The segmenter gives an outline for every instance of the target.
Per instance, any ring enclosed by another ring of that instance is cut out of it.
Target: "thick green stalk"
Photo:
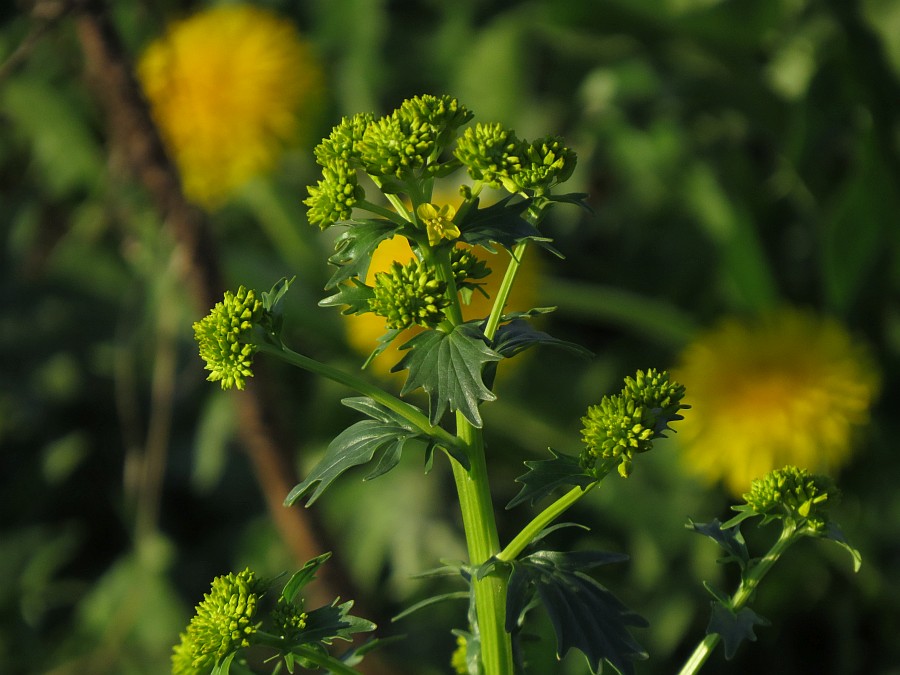
[[[488,479],[482,432],[474,426],[458,411],[456,415],[458,436],[466,444],[470,467],[468,471],[455,460],[451,461],[456,484],[471,566],[475,570],[499,551],[499,541]],[[481,647],[481,657],[485,675],[513,675],[513,665],[511,639],[505,628],[507,578],[503,573],[492,572],[479,580],[473,576],[471,582],[474,592]]]
[[[317,374],[344,385],[359,392],[400,415],[417,428],[447,447],[457,447],[461,444],[458,439],[442,428],[431,424],[427,416],[418,408],[386,392],[379,387],[357,376],[293,351],[286,347],[266,343],[258,345],[258,351],[275,356],[293,365]]]
[[[796,525],[786,520],[783,529],[779,537],[765,557],[750,569],[742,580],[740,586],[731,598],[731,610],[736,612],[743,608],[753,595],[760,582],[788,547],[793,543],[796,532]],[[710,633],[699,643],[680,671],[678,675],[693,675],[698,672],[721,640],[721,636],[716,633]]]
[[[598,484],[596,481],[585,487],[575,487],[539,513],[532,521],[528,523],[512,541],[496,556],[497,560],[504,562],[513,562],[529,544],[552,522]]]

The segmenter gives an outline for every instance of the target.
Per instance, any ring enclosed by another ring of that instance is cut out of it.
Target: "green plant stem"
[[[499,551],[499,541],[488,479],[482,432],[472,424],[458,411],[456,415],[458,437],[466,444],[470,467],[468,471],[455,460],[451,461],[456,484],[471,566],[474,570],[487,561]],[[485,675],[513,675],[513,665],[511,639],[505,628],[507,577],[502,573],[493,572],[479,579],[474,574],[471,581],[474,593],[481,648],[481,657]]]
[[[796,525],[786,520],[782,532],[765,557],[761,559],[744,574],[740,585],[732,597],[730,603],[731,612],[736,612],[743,608],[752,597],[758,585],[784,552],[793,542],[797,532]],[[698,672],[721,640],[721,636],[716,633],[710,633],[705,636],[697,646],[680,671],[678,675],[693,675]]]
[[[485,328],[485,336],[488,340],[492,340],[498,327],[505,306],[528,244],[528,240],[523,240],[518,243],[513,252],[499,289],[495,298],[494,303]]]
[[[267,343],[258,345],[258,352],[275,356],[293,365],[317,374],[355,390],[400,415],[414,426],[447,447],[460,447],[460,440],[441,427],[431,425],[426,415],[419,409],[386,392],[379,387],[352,374],[293,351],[286,347]]]
[[[595,482],[583,487],[575,487],[554,502],[542,511],[520,531],[518,535],[495,557],[499,562],[513,562],[521,553],[546,527],[586,494],[600,483]]]

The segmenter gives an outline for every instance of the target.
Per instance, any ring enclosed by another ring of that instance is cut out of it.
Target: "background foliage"
[[[305,143],[285,154],[280,169],[208,216],[225,285],[267,288],[282,275],[299,275],[289,297],[289,330],[295,346],[352,369],[362,360],[349,344],[337,312],[318,309],[330,243],[306,224],[301,200],[315,175],[311,148],[344,113],[389,111],[406,97],[425,92],[454,94],[483,120],[499,120],[527,137],[562,133],[580,155],[573,188],[590,193],[593,216],[559,208],[549,228],[567,261],[545,257],[534,288],[538,304],[559,305],[546,328],[597,353],[588,364],[561,353],[528,360],[499,383],[500,401],[484,407],[491,454],[507,456],[496,474],[500,505],[515,494],[522,461],[540,457],[548,446],[577,455],[579,417],[636,367],[669,367],[695,331],[725,314],[754,312],[786,301],[838,317],[873,348],[883,377],[882,394],[854,460],[838,479],[846,497],[836,518],[865,559],[858,576],[839,549],[807,543],[790,553],[764,585],[755,607],[774,622],[728,664],[717,654],[708,673],[898,673],[900,618],[900,499],[896,489],[900,350],[899,184],[900,6],[889,0],[717,2],[713,0],[387,2],[383,0],[260,1],[291,18],[316,48],[324,73],[324,96]],[[271,576],[296,566],[300,555],[266,499],[282,500],[238,429],[234,398],[207,384],[189,330],[202,311],[186,295],[172,238],[141,184],[128,172],[86,70],[76,10],[46,24],[48,2],[18,3],[0,9],[0,223],[2,227],[0,419],[0,662],[5,673],[158,673],[167,670],[171,646],[213,576],[250,565]],[[388,617],[439,586],[409,576],[463,552],[445,466],[439,461],[428,476],[413,459],[371,484],[344,478],[304,516],[319,545],[334,550],[346,573],[327,580],[387,633],[407,633],[410,639],[381,654],[393,672],[444,672],[465,607],[448,605],[391,626]],[[576,513],[593,531],[563,534],[569,545],[627,552],[633,560],[604,573],[603,581],[652,623],[636,635],[652,656],[639,673],[672,673],[706,626],[708,600],[700,580],[722,581],[713,546],[683,529],[687,519],[727,518],[730,497],[691,479],[679,466],[675,441],[651,454],[631,479],[605,486]],[[337,387],[263,363],[266,412],[301,476],[350,418]],[[206,4],[145,0],[112,4],[109,13],[131,58],[172,19]],[[529,514],[523,507],[504,513],[500,529],[513,534]],[[551,672],[553,653],[534,648],[535,672]],[[578,657],[565,659],[563,673],[585,672]]]

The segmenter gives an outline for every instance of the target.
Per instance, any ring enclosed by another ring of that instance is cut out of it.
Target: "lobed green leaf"
[[[338,293],[323,299],[317,304],[321,307],[345,307],[340,312],[345,315],[360,314],[370,311],[369,301],[374,297],[373,289],[360,281],[358,277],[353,277],[348,281],[337,285]]]
[[[771,623],[746,606],[736,612],[718,602],[712,602],[712,614],[707,629],[707,634],[716,633],[722,637],[725,656],[729,661],[733,657],[737,649],[744,640],[755,641],[756,637],[754,630],[755,625],[767,626]]]
[[[515,319],[498,328],[492,346],[495,351],[507,359],[514,356],[531,347],[539,345],[548,345],[561,348],[586,358],[590,358],[593,354],[587,349],[575,343],[556,338],[545,332],[538,330],[525,319]]]
[[[450,411],[460,411],[475,427],[482,427],[482,421],[479,408],[480,401],[493,401],[496,397],[484,383],[482,370],[486,363],[503,359],[501,355],[488,347],[479,328],[470,322],[455,327],[448,333],[438,330],[427,330],[417,335],[399,348],[408,351],[392,371],[408,369],[409,373],[401,392],[401,396],[422,387],[429,396],[431,424],[436,425],[449,407]]]
[[[634,672],[632,660],[647,658],[646,653],[629,633],[628,626],[643,627],[647,625],[646,620],[628,610],[610,591],[584,572],[597,566],[627,559],[625,555],[591,551],[566,552],[540,551],[513,562],[508,589],[506,625],[507,632],[516,632],[522,624],[526,614],[538,598],[548,614],[557,637],[557,653],[560,658],[572,648],[580,650],[586,657],[592,672],[599,673],[604,660],[623,675],[630,675]]]
[[[727,557],[720,559],[720,562],[737,562],[741,570],[745,570],[750,560],[749,552],[738,524],[726,527],[717,518],[707,524],[697,523],[690,520],[686,525],[687,529],[710,538],[726,551]]]
[[[302,568],[293,574],[291,578],[285,585],[281,594],[282,598],[288,603],[292,603],[302,588],[315,579],[315,574],[319,567],[327,561],[331,556],[331,552],[326,552],[306,562]]]
[[[532,506],[538,501],[560,488],[575,486],[585,488],[596,480],[584,471],[577,458],[556,452],[551,448],[547,448],[554,458],[548,460],[526,461],[525,465],[530,470],[515,480],[524,485],[518,494],[507,504],[506,509],[510,509],[526,501]]]
[[[381,242],[394,236],[399,228],[398,225],[388,220],[374,219],[347,222],[342,223],[349,226],[335,241],[335,253],[329,258],[329,262],[338,267],[326,285],[326,289],[334,288],[342,282],[354,277],[365,279],[371,259],[372,254]]]

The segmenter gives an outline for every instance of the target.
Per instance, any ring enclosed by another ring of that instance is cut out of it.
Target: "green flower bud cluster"
[[[351,117],[344,117],[339,124],[334,127],[329,136],[325,139],[315,148],[314,152],[317,162],[324,167],[337,160],[350,163],[359,158],[359,146],[367,127],[374,121],[374,116],[370,113],[359,113]]]
[[[254,291],[241,286],[236,294],[226,291],[223,301],[216,304],[209,314],[201,320],[193,324],[195,338],[199,344],[200,357],[206,362],[205,369],[210,371],[208,381],[220,381],[222,389],[234,387],[244,389],[245,378],[253,376],[251,369],[253,357],[258,348],[249,341],[254,326],[262,321],[265,313],[261,302]]]
[[[670,428],[668,424],[684,418],[678,412],[689,407],[681,403],[685,393],[685,387],[677,382],[670,380],[668,372],[649,368],[646,372],[638,370],[634,377],[629,376],[625,378],[623,392],[626,396],[643,407],[645,420],[654,430],[655,437],[661,437],[663,433]]]
[[[508,130],[499,124],[479,124],[465,130],[457,145],[456,156],[467,169],[470,176],[496,189],[502,187],[511,193],[544,194],[552,187],[568,179],[574,170],[577,158],[575,152],[565,146],[559,137],[547,137],[531,142],[520,140],[512,130]]]
[[[423,95],[405,101],[389,115],[374,121],[366,129],[359,147],[362,165],[366,172],[374,176],[393,175],[401,179],[413,176],[415,171],[424,168],[429,176],[439,168],[436,162],[444,147],[454,136],[457,128],[472,118],[472,114],[454,98],[446,95],[440,97]]]
[[[668,373],[650,369],[645,373],[639,370],[634,378],[626,378],[625,385],[619,394],[604,397],[599,404],[589,407],[586,415],[582,419],[582,437],[585,447],[579,458],[581,466],[596,478],[601,479],[615,467],[624,478],[631,474],[634,455],[651,450],[653,440],[664,436],[671,422],[683,418],[677,412],[686,407],[680,403],[684,393],[684,386],[669,380]]]
[[[460,138],[456,139],[459,128],[473,118],[473,113],[451,96],[422,95],[406,100],[390,114],[378,118],[368,113],[345,117],[315,149],[316,162],[322,166],[322,179],[307,188],[309,195],[304,201],[310,223],[323,228],[350,219],[354,208],[372,206],[365,201],[365,193],[359,182],[357,171],[367,173],[382,190],[388,193],[416,193],[413,183],[418,179],[443,176],[463,164],[471,177],[492,187],[526,195],[542,195],[571,176],[576,163],[576,154],[559,138],[550,136],[530,142],[519,139],[513,131],[505,129],[501,124],[478,124],[465,130]],[[440,237],[451,239],[458,235]]]
[[[289,640],[293,640],[307,627],[308,614],[301,609],[297,604],[288,601],[281,597],[272,613],[273,622],[279,635]]]
[[[445,282],[436,278],[434,271],[421,261],[414,260],[405,265],[395,261],[388,272],[380,272],[375,276],[374,297],[369,300],[370,311],[387,319],[387,328],[402,330],[417,325],[428,327],[434,327],[444,319],[444,310],[449,304],[446,294],[447,287]]]
[[[469,283],[471,280],[476,280],[485,278],[490,275],[491,271],[487,266],[485,262],[474,255],[469,248],[456,247],[452,249],[450,259],[450,265],[457,288],[461,288],[466,286],[470,287],[476,285]]]
[[[307,186],[308,196],[303,203],[309,207],[307,213],[310,224],[317,225],[323,230],[338,222],[351,219],[353,207],[365,197],[364,192],[359,185],[356,171],[347,160],[336,158],[329,161],[322,169],[323,179],[317,182],[316,186]]]
[[[238,574],[231,573],[213,580],[211,590],[196,607],[195,613],[185,632],[181,636],[181,643],[174,648],[172,657],[173,675],[186,675],[205,671],[234,650],[249,646],[259,626],[254,620],[262,587],[254,572],[247,569]]]
[[[767,518],[787,518],[799,524],[804,522],[813,532],[825,532],[828,522],[828,508],[839,499],[840,493],[830,478],[823,475],[813,475],[808,470],[786,465],[783,469],[774,470],[762,478],[752,481],[750,491],[744,495],[745,502],[754,512]]]
[[[566,181],[574,171],[576,160],[575,152],[565,146],[562,139],[557,137],[547,137],[528,144],[523,144],[522,161],[519,171],[510,176],[518,192],[542,194],[555,185]]]
[[[500,123],[478,123],[473,127],[467,128],[458,141],[455,155],[467,169],[470,176],[475,180],[481,181],[493,188],[498,189],[518,171],[520,160],[518,154],[521,143],[512,131],[505,129]]]

